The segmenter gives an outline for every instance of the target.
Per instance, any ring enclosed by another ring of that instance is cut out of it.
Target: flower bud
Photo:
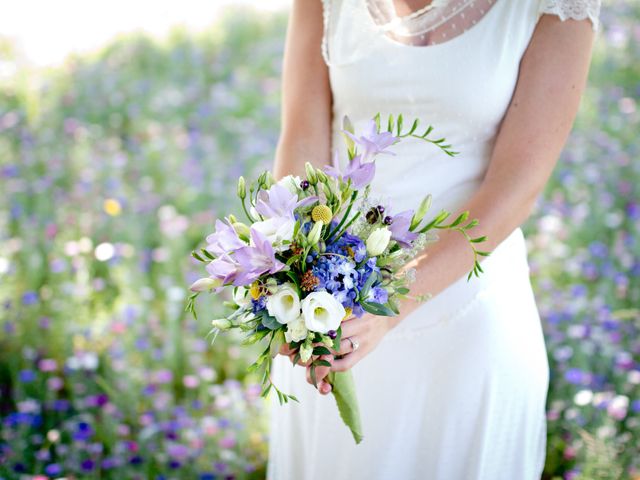
[[[318,180],[317,176],[316,171],[312,165],[308,162],[305,163],[305,168],[307,179],[311,185],[316,185]]]
[[[208,278],[202,278],[197,280],[190,286],[190,290],[194,292],[202,292],[209,291],[221,285],[221,279],[215,279],[207,277]]]
[[[369,256],[377,256],[383,253],[387,247],[389,243],[391,236],[391,232],[388,228],[384,227],[374,229],[369,236],[366,241],[366,249]]]
[[[266,173],[265,182],[265,186],[266,188],[270,188],[272,185],[276,183],[276,181],[271,171],[267,171]]]
[[[226,330],[230,329],[233,325],[231,321],[225,318],[221,318],[223,319],[216,319],[211,322],[212,327],[221,330]]]
[[[311,357],[313,349],[312,345],[306,342],[300,346],[300,358],[302,362],[307,362]]]
[[[236,222],[232,224],[232,225],[237,234],[241,237],[248,238],[246,239],[250,238],[250,228],[246,225],[240,222]]]
[[[323,171],[318,169],[317,171],[316,169],[316,174],[319,182],[320,182],[324,183],[328,181],[328,177]]]
[[[309,245],[314,245],[318,243],[320,239],[323,222],[321,221],[316,221],[314,225],[308,235],[307,238]]]
[[[412,218],[410,226],[410,230],[413,231],[420,223],[423,219],[427,212],[430,208],[432,200],[432,197],[429,193],[423,200],[414,214]]]
[[[245,180],[243,176],[240,176],[238,180],[237,190],[237,194],[240,199],[243,200],[246,198],[246,184]]]

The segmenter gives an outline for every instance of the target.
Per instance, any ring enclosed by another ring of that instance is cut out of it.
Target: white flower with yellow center
[[[300,301],[297,291],[294,285],[290,283],[284,283],[278,287],[275,293],[268,297],[266,305],[269,315],[275,317],[278,322],[282,324],[287,324],[297,319],[300,315],[301,310]]]
[[[346,313],[344,307],[332,295],[325,291],[320,291],[311,293],[302,300],[302,312],[307,330],[322,333],[326,333],[332,330],[337,330]]]

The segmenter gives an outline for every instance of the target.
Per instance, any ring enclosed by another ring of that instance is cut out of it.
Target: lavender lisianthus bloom
[[[386,132],[378,133],[376,123],[374,119],[371,119],[368,123],[363,132],[359,137],[346,130],[342,130],[342,132],[349,136],[355,143],[361,146],[363,150],[361,155],[364,162],[369,161],[374,156],[378,154],[385,153],[392,155],[396,155],[392,152],[386,151],[386,148],[394,144],[397,139],[391,132]]]
[[[275,273],[283,269],[286,266],[275,257],[275,251],[270,241],[262,233],[251,227],[251,245],[241,248],[235,252],[235,259],[239,266],[233,284],[237,286],[247,286],[260,277],[263,273]]]
[[[414,213],[412,210],[407,210],[393,216],[392,224],[388,227],[391,232],[391,238],[399,243],[403,248],[410,248],[412,243],[418,236],[418,234],[409,230]]]
[[[207,236],[206,240],[208,244],[205,248],[209,252],[217,256],[220,256],[231,252],[239,248],[246,246],[246,243],[239,238],[237,233],[233,227],[228,223],[217,218],[215,225],[216,229],[215,232]]]
[[[275,184],[268,190],[264,190],[259,193],[255,208],[257,212],[265,218],[283,217],[287,218],[294,219],[294,210],[299,207],[308,205],[318,200],[318,198],[314,196],[302,198],[300,201],[297,194],[292,192],[283,185]]]
[[[239,265],[230,254],[225,253],[209,263],[205,268],[212,278],[221,280],[223,286],[234,282],[239,270]],[[246,244],[245,246],[241,248],[246,248]]]
[[[341,172],[338,166],[325,166],[324,169],[327,174],[335,178],[351,179],[353,188],[358,190],[367,185],[372,181],[375,175],[375,162],[362,163],[362,155],[356,155],[349,163],[343,172]]]

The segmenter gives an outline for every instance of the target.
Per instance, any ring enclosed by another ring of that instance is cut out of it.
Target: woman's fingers
[[[316,367],[314,372],[316,384],[311,377],[311,368],[313,367],[308,366],[306,370],[306,378],[308,383],[317,387],[317,388],[321,394],[326,394],[330,393],[331,389],[331,385],[325,380],[326,376],[330,373],[331,367],[321,365]],[[318,358],[332,363],[333,361],[333,355],[323,355]]]
[[[367,322],[364,317],[361,318],[351,317],[349,319],[345,320],[341,323],[342,338],[347,338],[356,335],[362,334],[367,328]]]
[[[292,349],[290,348],[288,343],[283,343],[280,347],[278,353],[289,356],[297,351],[297,349]]]
[[[333,354],[336,355],[345,355],[353,352],[354,350],[352,340],[348,339],[351,337],[342,337],[340,343],[339,350],[337,351],[333,350],[335,349],[330,349]]]
[[[359,360],[362,355],[358,352],[353,352],[339,359],[335,359],[332,364],[331,371],[338,372],[343,372],[348,370],[352,368]]]

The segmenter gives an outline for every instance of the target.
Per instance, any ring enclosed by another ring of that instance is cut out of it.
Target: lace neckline
[[[378,36],[382,36],[384,41],[402,47],[427,49],[447,44],[461,36],[481,22],[498,0],[437,0],[426,6],[407,15],[398,16],[392,0],[360,0],[360,4],[368,21]],[[433,8],[427,9],[431,4]]]

